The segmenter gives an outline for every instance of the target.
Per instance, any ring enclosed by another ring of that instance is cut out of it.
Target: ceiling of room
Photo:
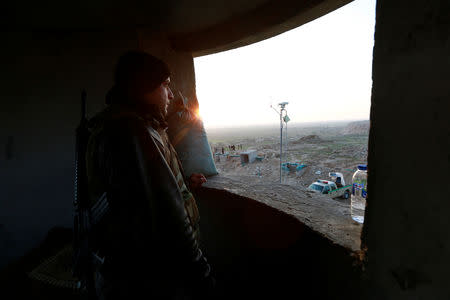
[[[0,13],[0,24],[3,31],[57,31],[124,30],[136,28],[144,28],[167,33],[172,40],[174,47],[180,50],[192,52],[195,56],[213,53],[253,43],[278,34],[301,25],[340,7],[353,0],[191,0],[80,0],[71,2],[56,0],[21,0],[3,4]]]

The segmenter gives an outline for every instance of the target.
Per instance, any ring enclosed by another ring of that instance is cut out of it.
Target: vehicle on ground
[[[327,195],[332,198],[336,198],[340,197],[346,199],[350,197],[351,193],[351,189],[352,185],[345,185],[345,181],[343,176],[341,173],[331,172],[330,171],[329,175],[333,180],[322,180],[320,179],[312,183],[308,188],[308,190]]]

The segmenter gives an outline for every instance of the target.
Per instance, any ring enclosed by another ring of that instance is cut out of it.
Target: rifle
[[[89,205],[89,197],[86,161],[85,157],[89,138],[89,131],[87,125],[88,121],[86,115],[86,104],[87,94],[84,89],[81,94],[81,121],[76,129],[75,170],[75,192],[73,206],[74,204],[74,225],[73,248],[74,250],[73,275],[79,279],[78,288],[83,298],[91,300],[96,299],[94,276],[94,269],[91,257],[90,237],[91,225],[91,213]]]
[[[73,247],[74,251],[73,258],[73,276],[79,279],[78,285],[78,289],[82,297],[89,300],[97,300],[95,288],[94,271],[94,265],[98,266],[104,263],[104,260],[95,253],[92,241],[94,237],[93,230],[103,217],[109,210],[109,205],[106,192],[103,193],[93,206],[90,206],[87,174],[86,161],[86,154],[90,133],[88,126],[88,120],[86,116],[87,93],[83,90],[81,96],[81,119],[76,131],[75,181],[74,198],[74,224]]]

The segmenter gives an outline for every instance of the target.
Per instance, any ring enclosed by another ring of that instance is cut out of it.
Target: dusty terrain
[[[288,124],[288,143],[283,145],[282,162],[299,163],[307,166],[300,171],[290,171],[282,170],[282,183],[306,188],[314,181],[318,179],[329,179],[328,173],[333,171],[343,173],[347,184],[351,184],[351,178],[358,164],[367,164],[367,153],[369,121],[360,121],[358,122],[342,122],[315,124]],[[215,159],[216,167],[221,174],[234,179],[245,181],[252,184],[270,182],[280,182],[280,134],[279,127],[275,126],[219,129],[206,129],[213,153],[216,150]],[[262,159],[252,163],[242,164],[239,156],[240,152],[252,149],[257,150],[258,156]],[[229,149],[231,145],[235,145],[236,150]],[[229,155],[221,155],[223,147],[224,153]]]

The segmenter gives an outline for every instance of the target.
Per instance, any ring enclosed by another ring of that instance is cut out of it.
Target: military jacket
[[[140,280],[144,277],[173,278],[185,278],[188,282],[196,279],[203,280],[210,275],[210,267],[199,247],[198,234],[199,213],[195,200],[186,183],[182,167],[176,153],[169,140],[164,128],[150,116],[145,116],[120,106],[111,106],[90,121],[91,136],[88,144],[87,159],[88,180],[91,204],[93,205],[103,192],[107,193],[111,210],[97,230],[95,243],[100,255],[105,257],[105,272],[121,276],[127,272]]]

